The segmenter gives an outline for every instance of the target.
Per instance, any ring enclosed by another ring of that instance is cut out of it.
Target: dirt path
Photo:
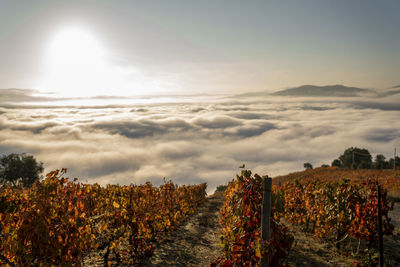
[[[219,211],[223,203],[223,199],[222,195],[213,196],[207,198],[206,202],[199,208],[198,213],[189,218],[187,222],[177,230],[171,233],[155,246],[154,255],[143,262],[140,266],[209,266],[211,262],[223,254],[221,247],[219,245],[219,225],[218,221]]]
[[[210,263],[219,257],[223,256],[222,248],[219,245],[219,235],[220,227],[218,221],[219,211],[223,204],[223,198],[222,193],[208,197],[203,205],[199,208],[197,213],[189,218],[179,229],[164,236],[154,244],[155,248],[153,256],[145,259],[141,262],[140,266],[200,266],[198,267],[210,266]],[[314,239],[313,233],[305,233],[295,227],[291,227],[295,238],[295,242],[285,263],[290,266],[352,266],[355,261],[360,262],[360,258],[357,258],[341,254],[332,243]],[[400,203],[396,203],[394,211],[391,212],[390,216],[395,227],[394,237],[385,237],[384,244],[386,266],[400,266]],[[103,266],[100,257],[97,252],[96,256],[86,259],[84,266],[88,266],[92,267]]]

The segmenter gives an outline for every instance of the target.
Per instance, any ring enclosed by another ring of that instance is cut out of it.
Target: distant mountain
[[[370,96],[380,96],[376,91],[370,89],[366,89],[341,85],[316,86],[314,85],[304,85],[302,86],[296,87],[282,90],[272,93],[264,91],[258,92],[252,92],[238,95],[235,97],[256,97],[279,96],[305,97],[347,97]]]
[[[391,87],[395,89],[396,88],[400,88],[400,84],[398,85]]]
[[[270,95],[277,96],[287,96],[310,97],[353,97],[367,95],[376,95],[375,91],[369,89],[365,89],[354,87],[349,87],[342,85],[315,86],[313,85],[304,85],[299,87],[291,88],[279,91],[273,93]]]

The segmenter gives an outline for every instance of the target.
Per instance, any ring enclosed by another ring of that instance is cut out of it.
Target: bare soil
[[[219,211],[223,203],[223,198],[222,193],[208,197],[203,205],[199,208],[198,213],[190,218],[184,225],[160,242],[156,244],[154,255],[142,262],[141,266],[209,266],[211,262],[224,254],[219,244],[219,222],[218,224]]]
[[[360,262],[358,263],[368,262],[369,260],[365,252],[364,254],[360,253],[354,256],[350,255],[346,255],[336,249],[335,245],[330,242],[325,242],[322,240],[314,239],[313,233],[305,233],[299,228],[291,226],[295,239],[295,241],[289,256],[286,262],[289,266],[354,266],[354,262]],[[389,216],[392,220],[391,222],[395,227],[394,236],[384,236],[384,256],[385,266],[400,266],[400,203],[396,203],[394,209]],[[366,249],[365,244],[362,244],[360,250]]]
[[[353,266],[353,262],[357,260],[340,254],[334,246],[330,243],[314,239],[314,235],[311,233],[305,233],[301,231],[297,228],[295,228],[293,233],[295,239],[294,244],[286,261],[289,266]]]

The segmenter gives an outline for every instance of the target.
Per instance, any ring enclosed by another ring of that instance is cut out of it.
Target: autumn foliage
[[[121,264],[136,264],[139,258],[152,252],[151,240],[161,233],[175,229],[184,219],[188,215],[194,213],[198,205],[204,201],[206,185],[177,186],[170,182],[165,182],[161,187],[155,187],[149,183],[138,186],[125,186],[109,185],[105,187],[79,183],[75,180],[71,181],[63,177],[65,170],[50,172],[42,182],[36,182],[30,189],[5,187],[0,190],[0,264],[24,266],[32,265],[54,265],[65,266],[70,265],[81,266],[84,253],[100,248],[105,249],[104,262],[108,264],[110,255],[113,254],[116,261]]]
[[[318,168],[314,170],[308,170],[279,177],[273,180],[275,190],[284,196],[284,208],[279,216],[284,217],[293,225],[301,226],[302,230],[314,233],[315,237],[335,244],[337,248],[346,253],[359,254],[361,245],[364,256],[367,256],[370,263],[375,265],[376,259],[375,252],[378,246],[378,208],[377,185],[381,185],[381,206],[384,235],[391,235],[394,229],[389,214],[395,204],[389,200],[388,194],[398,191],[400,187],[400,172],[392,170],[346,170],[335,168]]]
[[[354,181],[364,181],[370,179],[378,179],[382,183],[389,180],[391,184],[399,180],[400,180],[400,170],[394,170],[382,169],[378,170],[372,169],[343,169],[336,167],[320,167],[318,168],[310,169],[298,172],[294,172],[283,176],[279,176],[273,179],[273,184],[282,184],[286,182],[292,182],[296,179],[303,182],[308,181],[318,180],[323,181],[338,181],[344,179]]]
[[[377,228],[378,219],[377,214],[377,191],[376,180],[367,180],[355,183],[349,180],[331,181],[323,181],[315,180],[302,183],[297,180],[294,182],[287,183],[277,188],[284,196],[285,204],[284,212],[280,215],[288,219],[292,224],[305,226],[305,228],[313,232],[316,237],[332,239],[340,246],[340,242],[348,238],[366,241],[369,247],[376,243],[378,233]],[[393,232],[393,226],[390,222],[389,211],[393,209],[393,204],[387,200],[387,189],[382,189],[382,204],[383,226],[384,234],[389,235]]]
[[[260,236],[262,195],[263,189],[263,178],[257,175],[251,176],[251,171],[243,171],[241,176],[230,182],[225,193],[225,204],[221,212],[220,221],[222,225],[221,245],[224,247],[225,257],[217,259],[212,265],[217,266],[258,266],[262,255],[268,255],[270,266],[282,266],[293,242],[293,237],[285,225],[280,222],[285,221],[294,226],[301,226],[302,229],[313,233],[315,237],[335,244],[337,248],[348,253],[358,251],[361,242],[367,249],[371,263],[375,261],[369,252],[376,248],[378,236],[378,215],[377,183],[382,186],[381,194],[383,229],[383,235],[392,235],[393,229],[389,213],[393,208],[393,202],[388,201],[388,189],[393,190],[400,187],[400,171],[364,170],[343,170],[335,168],[318,168],[313,170],[290,174],[273,180],[271,239],[270,243],[262,241]]]
[[[271,216],[271,238],[270,242],[266,242],[261,239],[261,208],[263,192],[263,178],[256,174],[252,176],[250,171],[243,171],[241,175],[231,182],[225,192],[225,203],[221,212],[220,222],[223,228],[220,238],[220,244],[224,247],[225,257],[217,259],[212,265],[215,266],[257,266],[264,255],[268,255],[270,266],[281,266],[283,260],[288,254],[293,242],[293,236],[285,225],[281,224],[277,215],[277,209],[280,205],[281,198],[275,194],[273,196],[273,207]]]

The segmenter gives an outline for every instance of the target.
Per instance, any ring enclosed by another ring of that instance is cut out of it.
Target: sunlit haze
[[[88,33],[78,28],[68,28],[61,31],[54,36],[47,48],[47,69],[44,77],[42,83],[39,83],[38,87],[43,90],[55,91],[57,93],[66,96],[74,96],[91,95],[100,93],[99,88],[103,89],[107,73],[107,68],[105,60],[105,52],[98,42]]]
[[[55,93],[60,97],[75,97],[108,96],[126,96],[138,94],[149,94],[154,93],[155,88],[150,88],[150,84],[147,84],[136,70],[132,67],[124,69],[110,64],[110,59],[106,49],[94,35],[88,30],[81,26],[71,26],[60,29],[50,40],[46,48],[45,70],[36,87],[41,91]],[[136,74],[136,77],[126,77],[132,74]]]

